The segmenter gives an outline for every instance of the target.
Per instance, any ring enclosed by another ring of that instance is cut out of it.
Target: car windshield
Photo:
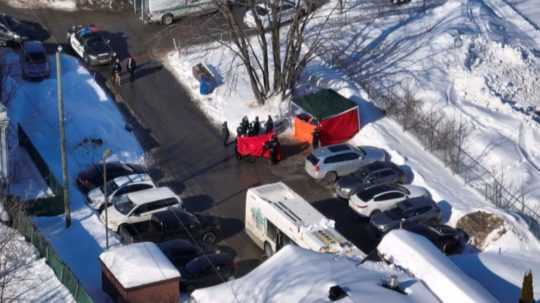
[[[98,37],[92,37],[94,38],[90,38],[87,42],[87,46],[90,48],[102,48],[106,46],[105,42],[102,38]]]
[[[114,206],[116,209],[116,210],[125,215],[127,215],[135,206],[135,204],[127,198],[123,198],[125,199],[121,199],[114,201]]]
[[[309,154],[307,158],[307,160],[313,164],[313,165],[317,165],[317,164],[319,161],[319,159],[315,156],[313,154]]]
[[[47,59],[45,54],[40,52],[33,52],[27,54],[27,61],[33,63],[38,64],[45,63]]]
[[[112,180],[106,183],[106,190],[109,194],[115,191],[120,187],[115,180]],[[105,185],[103,185],[100,187],[102,192],[105,193]]]

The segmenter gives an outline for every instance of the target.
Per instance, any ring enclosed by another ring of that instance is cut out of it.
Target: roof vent
[[[329,297],[330,301],[336,301],[341,299],[347,296],[347,294],[345,290],[340,286],[338,285],[336,285],[329,288],[329,290],[328,299]]]

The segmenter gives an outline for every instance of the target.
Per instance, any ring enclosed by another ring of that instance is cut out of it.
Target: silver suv
[[[305,160],[305,169],[308,175],[318,180],[323,180],[328,183],[332,183],[336,181],[337,177],[346,176],[356,171],[365,165],[377,161],[385,161],[385,154],[384,150],[378,148],[367,146],[355,147],[349,144],[338,144],[336,145],[331,145],[315,149]]]

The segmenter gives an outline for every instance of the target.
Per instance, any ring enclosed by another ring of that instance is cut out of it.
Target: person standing
[[[130,75],[129,79],[131,83],[132,82],[135,80],[135,70],[137,66],[137,64],[135,60],[132,56],[129,56],[127,63],[127,69]]]
[[[260,123],[259,118],[260,117],[256,116],[254,122],[253,120],[252,131],[252,136],[256,136],[259,135],[261,126]]]
[[[228,144],[229,139],[230,135],[227,123],[227,121],[224,121],[222,125],[222,132],[224,140],[224,146],[226,147]]]
[[[268,117],[265,123],[265,133],[268,134],[272,132],[274,127],[274,125],[272,117],[269,114]]]
[[[114,62],[112,67],[113,77],[113,83],[118,86],[122,85],[121,84],[121,79],[120,74],[122,70],[122,67],[119,58],[116,58]]]
[[[318,127],[316,127],[313,132],[312,135],[312,145],[313,149],[319,148],[320,144],[320,131]]]

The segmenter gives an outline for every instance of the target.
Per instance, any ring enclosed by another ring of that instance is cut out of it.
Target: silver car
[[[142,174],[133,174],[125,176],[121,176],[107,182],[106,186],[102,186],[95,188],[88,193],[87,197],[90,207],[96,210],[101,211],[105,206],[105,196],[104,192],[106,187],[107,193],[108,206],[114,202],[114,200],[126,194],[156,187],[150,176],[144,173]]]
[[[402,225],[410,225],[422,223],[439,223],[441,220],[441,214],[440,210],[434,201],[428,198],[422,198],[410,199],[399,203],[394,207],[381,213],[376,214],[371,217],[370,222],[376,229],[383,233],[386,233],[391,230],[399,227]]]
[[[384,161],[386,156],[384,150],[375,147],[367,146],[361,146],[355,147],[349,144],[338,144],[336,145],[331,145],[315,149],[305,160],[305,169],[308,175],[317,180],[323,180],[328,183],[333,183],[339,177],[348,175],[356,171],[365,165],[377,161]]]

